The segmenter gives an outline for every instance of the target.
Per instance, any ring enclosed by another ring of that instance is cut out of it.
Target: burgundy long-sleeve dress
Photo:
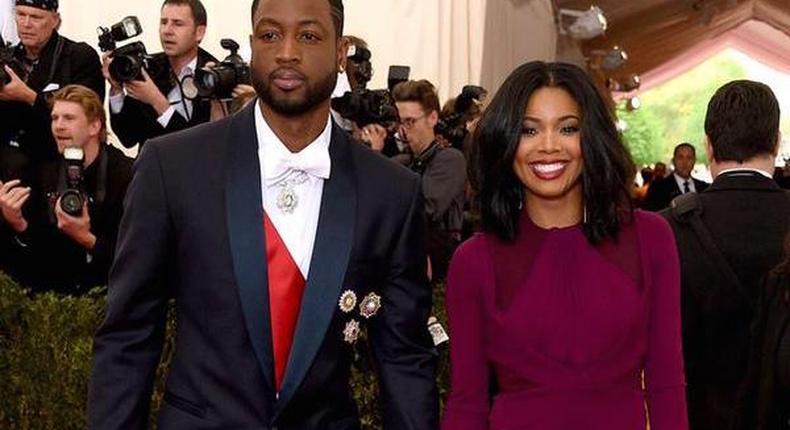
[[[608,241],[596,247],[589,245],[580,226],[545,230],[534,225],[526,214],[522,215],[516,242],[507,244],[488,234],[478,234],[462,245],[451,262],[447,295],[451,343],[451,390],[443,420],[442,430],[645,430],[649,415],[651,430],[687,430],[687,422],[681,342],[679,278],[679,263],[674,239],[668,224],[655,214],[637,211],[632,222],[624,226],[617,242]],[[489,396],[492,381],[496,387],[494,397]]]

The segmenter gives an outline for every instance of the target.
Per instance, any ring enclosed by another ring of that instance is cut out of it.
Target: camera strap
[[[58,37],[55,49],[49,71],[46,79],[44,85],[50,84],[54,78],[56,72],[59,64],[65,42],[64,38],[58,34],[57,37]],[[66,71],[64,73],[64,77],[62,80],[63,82],[67,82],[70,74],[70,64],[67,63]]]
[[[410,166],[411,170],[421,175],[424,173],[427,168],[427,166],[433,158],[438,152],[441,148],[438,142],[434,141],[429,147],[420,154],[414,158]]]

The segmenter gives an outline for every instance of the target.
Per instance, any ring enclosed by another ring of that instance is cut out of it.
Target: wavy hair
[[[518,221],[525,196],[525,187],[513,170],[514,158],[521,139],[521,132],[527,105],[536,90],[546,87],[556,87],[566,90],[581,108],[581,143],[583,166],[581,177],[586,218],[583,229],[588,242],[595,245],[608,238],[616,239],[623,222],[632,218],[633,210],[629,195],[635,169],[631,154],[625,146],[615,125],[614,117],[595,84],[585,71],[575,65],[534,61],[520,66],[508,77],[484,113],[475,131],[470,176],[480,199],[481,224],[484,231],[494,234],[504,241],[513,241],[518,233]]]

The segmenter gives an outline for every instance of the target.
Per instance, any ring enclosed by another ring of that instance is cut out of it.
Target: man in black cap
[[[58,157],[57,148],[50,127],[50,111],[47,98],[55,91],[70,84],[81,84],[95,91],[103,101],[105,89],[98,55],[88,44],[71,41],[57,33],[61,20],[58,10],[58,0],[16,0],[15,19],[20,42],[13,50],[13,61],[0,72],[0,129],[0,180],[21,179],[28,164]]]

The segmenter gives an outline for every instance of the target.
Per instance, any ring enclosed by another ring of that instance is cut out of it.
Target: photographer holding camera
[[[103,58],[103,69],[105,77],[111,85],[110,98],[111,126],[122,144],[129,148],[155,137],[192,127],[209,121],[211,113],[211,104],[209,100],[199,99],[192,100],[185,94],[191,91],[184,86],[185,81],[191,81],[194,74],[211,62],[218,63],[217,59],[199,47],[205,35],[207,23],[206,11],[200,0],[165,0],[162,5],[159,32],[163,52],[145,58],[145,65],[137,76],[127,77],[120,81],[110,73],[112,63],[117,60],[117,54],[105,54]]]
[[[37,162],[57,157],[56,147],[49,125],[50,115],[47,98],[56,90],[70,84],[81,84],[93,90],[103,99],[105,88],[98,55],[89,45],[72,41],[57,33],[61,20],[58,10],[58,0],[16,0],[15,19],[20,43],[14,47],[0,46],[0,138],[0,180],[16,179],[22,177],[30,161]]]
[[[439,121],[439,112],[440,106],[438,96],[433,85],[427,80],[403,82],[394,87],[392,95],[396,103],[400,118],[400,137],[406,141],[412,152],[408,157],[397,156],[396,158],[421,175],[428,232],[428,252],[433,270],[434,278],[440,279],[445,277],[449,260],[460,241],[463,219],[464,197],[466,178],[466,162],[462,153],[456,149],[440,145],[434,129]]]
[[[132,175],[132,161],[117,149],[107,144],[106,118],[102,102],[93,91],[83,86],[71,85],[56,92],[52,99],[51,129],[56,139],[58,152],[64,155],[62,159],[42,164],[36,171],[31,186],[24,186],[19,179],[0,183],[0,212],[5,223],[4,227],[14,235],[15,250],[9,273],[22,283],[36,291],[50,290],[70,294],[84,293],[90,288],[106,284],[123,208],[123,199]]]

